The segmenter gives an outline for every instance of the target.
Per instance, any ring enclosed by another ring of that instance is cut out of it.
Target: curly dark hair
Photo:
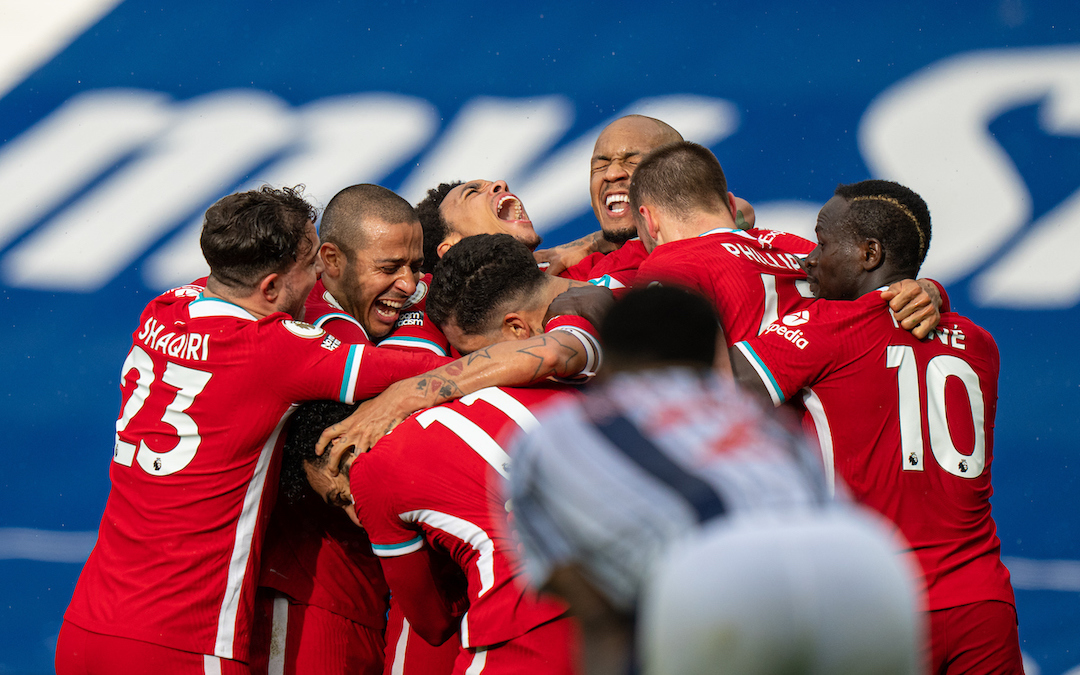
[[[233,289],[250,290],[267,274],[284,272],[300,258],[311,253],[311,244],[306,236],[308,223],[314,223],[318,215],[317,210],[301,197],[303,186],[277,189],[265,184],[261,189],[227,195],[206,210],[200,241],[204,257],[211,270],[210,277]]]
[[[291,417],[284,442],[279,489],[281,495],[290,503],[298,503],[305,491],[310,490],[304,466],[305,461],[317,468],[325,465],[330,455],[329,450],[320,456],[315,453],[316,443],[324,429],[346,418],[355,410],[357,406],[328,400],[307,402],[301,405]]]
[[[887,259],[898,273],[903,273],[912,278],[916,276],[929,248],[931,236],[931,219],[928,207],[920,195],[900,184],[884,180],[866,180],[855,183],[838,185],[834,194],[847,200],[849,204],[849,212],[840,225],[843,231],[860,239],[876,239],[881,242]]]
[[[421,270],[426,273],[432,273],[439,260],[438,247],[450,233],[450,227],[441,214],[440,208],[448,193],[454,188],[463,184],[461,180],[449,183],[442,183],[436,188],[429,189],[426,197],[417,204],[416,213],[423,231],[423,242],[424,264]]]
[[[464,238],[448,250],[436,267],[427,299],[426,310],[430,319],[440,326],[452,320],[466,335],[484,334],[493,329],[496,316],[509,302],[524,301],[548,278],[538,267],[532,254],[526,246],[508,234],[484,234]]]

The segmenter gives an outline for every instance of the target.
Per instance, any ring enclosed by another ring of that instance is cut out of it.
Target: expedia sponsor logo
[[[766,329],[765,334],[774,333],[795,345],[798,349],[802,350],[806,348],[809,343],[801,330],[787,328],[779,323],[773,323]]]
[[[808,310],[803,310],[798,312],[784,316],[782,320],[784,325],[791,327],[803,325],[809,321],[809,314]]]

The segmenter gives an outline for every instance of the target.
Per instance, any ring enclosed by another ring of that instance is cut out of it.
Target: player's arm
[[[602,231],[596,231],[577,240],[548,249],[542,249],[534,252],[534,257],[539,265],[547,264],[545,271],[551,275],[560,276],[562,272],[575,265],[591,254],[596,253],[605,254],[616,250],[618,246],[604,239]]]
[[[430,549],[423,548],[401,556],[379,558],[387,584],[413,629],[428,643],[437,646],[449,639],[459,628],[461,615],[444,594],[434,575]]]
[[[351,416],[324,431],[318,442],[317,452],[321,455],[333,440],[329,465],[335,476],[343,458],[352,451],[366,452],[382,437],[413,412],[443,403],[491,386],[526,386],[553,377],[567,379],[595,371],[599,362],[599,345],[592,336],[585,336],[582,330],[556,330],[524,340],[497,343],[472,353],[434,370],[393,384],[377,397],[360,405]]]
[[[735,381],[743,390],[751,394],[760,400],[762,404],[767,406],[778,405],[770,395],[770,393],[757,369],[751,363],[743,351],[733,346],[729,351],[730,363]]]

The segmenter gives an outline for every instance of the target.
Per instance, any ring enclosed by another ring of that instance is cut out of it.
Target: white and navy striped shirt
[[[825,508],[830,504],[819,459],[802,443],[800,432],[788,430],[742,392],[706,372],[680,368],[618,374],[582,397],[554,404],[540,416],[540,426],[519,440],[514,452],[511,493],[515,524],[524,545],[528,572],[535,584],[542,584],[557,565],[573,562],[583,567],[616,608],[630,611],[655,560],[679,539],[715,518],[736,518],[743,514],[774,513],[778,516]]]

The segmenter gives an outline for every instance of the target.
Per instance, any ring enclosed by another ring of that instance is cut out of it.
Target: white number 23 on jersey
[[[140,440],[138,446],[122,441],[120,435],[145,404],[155,382],[154,364],[149,355],[140,347],[134,346],[128,356],[121,370],[122,382],[133,369],[137,375],[135,387],[125,404],[116,425],[116,438],[113,461],[125,466],[131,466],[134,460],[148,474],[158,476],[170,475],[184,469],[193,459],[202,441],[197,424],[186,412],[211,378],[209,373],[168,362],[160,381],[178,389],[164,411],[160,421],[173,428],[177,440],[176,445],[169,451],[160,453],[151,449],[144,440]]]

